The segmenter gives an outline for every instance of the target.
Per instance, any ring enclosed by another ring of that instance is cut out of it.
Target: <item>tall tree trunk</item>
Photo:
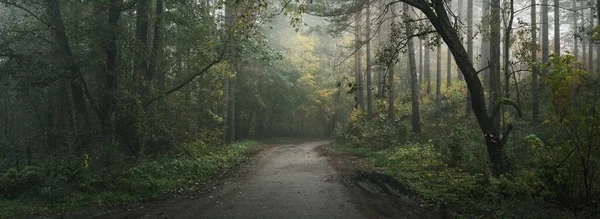
[[[457,3],[457,17],[456,26],[457,28],[461,28],[462,23],[463,25],[463,20],[464,0],[458,0]],[[458,80],[462,80],[464,79],[462,73],[461,75],[460,70],[459,68],[459,73],[456,75],[458,76]],[[462,44],[463,42],[464,38],[461,31],[460,33],[459,31],[459,37]]]
[[[424,68],[424,72],[426,87],[426,93],[427,95],[431,94],[431,72],[430,61],[431,63],[430,52],[431,48],[427,47],[425,47]],[[429,41],[429,37],[426,37],[425,40],[428,41]]]
[[[473,0],[467,0],[467,51],[469,58],[469,59],[473,64]],[[470,115],[472,112],[471,95],[467,88],[466,94],[467,92],[466,105],[466,115]]]
[[[542,14],[542,26],[541,30],[542,40],[542,47],[541,45],[542,53],[542,63],[547,63],[549,59],[549,20],[548,15],[549,13],[548,0],[542,0],[541,12]],[[542,72],[543,76],[547,74],[547,68],[543,68]]]
[[[581,14],[580,18],[583,31],[581,35],[582,43],[582,57],[581,61],[585,69],[589,72],[587,61],[587,45],[588,47],[587,40],[588,42],[587,37],[586,31],[587,32],[585,16],[585,10],[583,9],[581,9]],[[582,1],[582,6],[583,8],[584,4]]]
[[[148,42],[149,34],[148,36],[149,18],[149,10],[150,0],[138,0],[136,7],[136,32],[135,36],[140,45],[140,54],[136,63],[135,76],[137,83],[141,85],[142,90],[147,90],[150,81],[152,80],[151,75],[147,75],[148,65],[147,53],[148,47]]]
[[[447,81],[446,86],[448,89],[451,85],[452,81],[452,55],[450,50],[448,48],[447,50],[447,58],[446,69],[447,73],[446,78]],[[449,47],[445,47],[447,48]]]
[[[152,56],[147,73],[147,78],[153,82],[154,87],[159,93],[163,93],[165,89],[165,73],[162,67],[162,61],[164,54],[165,43],[164,36],[164,26],[163,22],[164,4],[164,0],[156,0],[155,17],[154,31],[154,35],[152,49]]]
[[[103,86],[104,88],[102,102],[102,108],[103,115],[102,117],[106,124],[104,130],[105,134],[111,136],[114,132],[115,127],[114,120],[114,109],[116,102],[118,71],[118,30],[119,21],[122,11],[121,7],[123,2],[120,0],[110,0],[109,3],[108,22],[109,34],[107,47],[105,49],[107,59],[106,64],[106,69]]]
[[[510,0],[510,11],[508,16],[509,16],[507,23],[506,25],[505,23],[504,45],[504,81],[504,97],[506,98],[510,98],[510,68],[509,70],[510,64],[510,50],[511,44],[512,28],[514,16],[514,0]]]
[[[420,90],[420,86],[423,85],[424,79],[424,71],[423,48],[423,42],[421,38],[419,38],[419,65],[417,70],[418,74],[418,78],[419,88]]]
[[[395,90],[394,73],[394,69],[396,64],[396,60],[392,60],[387,67],[387,71],[388,71],[387,75],[388,79],[387,80],[388,87],[387,91],[388,103],[388,119],[389,121],[393,121],[395,117]],[[395,29],[396,21],[395,16],[396,18],[396,4],[392,4],[390,10],[391,12],[388,13],[390,22],[389,21],[390,32]]]
[[[579,57],[579,47],[578,43],[579,39],[578,34],[578,17],[577,15],[578,13],[575,9],[572,13],[572,18],[574,23],[573,28],[573,33],[574,39],[573,37],[574,49],[573,54],[577,60],[581,60]],[[578,7],[577,0],[573,0],[572,8],[576,8]]]
[[[388,36],[391,32],[391,26],[393,22],[394,24],[393,17],[390,19],[393,9],[392,5],[390,5],[390,10],[386,12],[385,16],[388,21],[384,23],[387,28],[382,29],[381,26],[383,25],[376,25],[377,29],[377,47],[376,51],[382,51],[385,45],[385,41],[384,36]],[[385,95],[384,93],[385,91],[384,76],[385,72],[384,68],[378,67],[376,70],[376,77],[377,91],[375,95],[376,99],[383,99]],[[387,5],[387,1],[379,1],[378,7],[383,8]]]
[[[420,133],[421,131],[420,123],[419,106],[419,85],[417,76],[415,56],[415,51],[412,36],[409,30],[408,37],[408,54],[409,68],[411,84],[412,113],[412,118],[411,122],[412,126],[412,131],[415,133]],[[403,8],[406,17],[410,16],[408,13],[409,8],[408,4],[404,4]],[[409,22],[406,28],[412,28]]]
[[[438,116],[441,112],[441,86],[442,82],[441,73],[441,44],[439,44],[437,48],[437,52],[436,61],[437,59],[436,66],[436,111],[438,114]]]
[[[370,17],[371,11],[370,2],[367,2],[367,5],[365,9],[366,18],[365,27],[366,37],[365,35],[366,45],[366,77],[367,100],[367,118],[370,119],[373,117],[373,100],[372,87],[371,56],[371,15]]]
[[[490,106],[494,106],[500,98],[500,32],[500,0],[492,0],[491,5],[490,40],[490,88],[489,92],[490,98]],[[496,130],[500,130],[500,114],[499,110],[494,112],[493,107],[490,107],[488,113],[493,119],[493,123]]]
[[[483,69],[481,73],[483,80],[483,86],[489,89],[490,81],[490,73],[489,69],[490,61],[490,43],[488,35],[490,30],[489,29],[489,25],[482,25],[482,31],[484,36],[481,39],[481,56],[479,64],[479,69]],[[483,16],[488,16],[490,11],[490,4],[489,0],[483,0],[481,8]]]
[[[387,91],[388,103],[388,118],[391,122],[394,119],[395,115],[395,98],[394,91],[395,93],[394,74],[394,64],[391,64],[388,68],[388,76],[387,74],[388,80],[388,87]]]
[[[361,13],[357,12],[355,16],[355,43],[354,41],[355,49],[355,81],[356,91],[355,89],[356,94],[355,98],[362,111],[366,110],[365,109],[364,99],[362,73],[362,66],[361,43],[361,36],[360,38],[361,33],[360,29]]]
[[[229,144],[235,141],[235,79],[234,77],[227,77],[224,79],[225,89],[226,104],[225,127],[225,142]],[[240,69],[239,63],[237,62],[236,49],[235,31],[233,31],[235,24],[237,13],[236,4],[234,0],[227,0],[225,8],[225,20],[227,28],[228,28],[229,40],[227,47],[227,57],[228,61],[234,72],[238,73]]]
[[[594,43],[594,45],[596,48],[596,54],[598,57],[596,61],[596,70],[595,68],[596,78],[599,74],[600,76],[600,46]],[[596,0],[596,11],[598,16],[596,25],[600,26],[600,0]],[[592,24],[594,18],[592,15]]]
[[[65,27],[63,22],[60,1],[58,0],[46,0],[48,11],[51,20],[50,23],[52,25],[54,32],[53,36],[58,48],[63,56],[62,58],[73,79],[69,83],[74,114],[73,119],[74,128],[76,133],[82,134],[88,131],[91,122],[87,108],[86,103],[83,85],[84,81],[81,70],[78,64],[76,63],[75,58],[70,46]],[[85,146],[83,142],[80,142],[81,146]]]
[[[594,57],[593,53],[594,41],[591,36],[588,36],[588,58],[589,72],[593,74],[591,75],[595,75],[594,70],[595,72],[594,63]],[[588,31],[593,31],[594,27],[594,16],[593,9],[590,9],[589,20],[590,20],[589,24],[589,28]]]
[[[556,55],[560,55],[560,23],[559,0],[554,0],[554,52]]]
[[[532,101],[532,122],[537,124],[539,112],[539,93],[538,70],[535,65],[532,65],[532,79],[531,83]],[[531,29],[532,39],[531,58],[533,62],[538,62],[537,54],[538,50],[537,41],[537,25],[536,0],[531,0],[531,22],[532,24]]]

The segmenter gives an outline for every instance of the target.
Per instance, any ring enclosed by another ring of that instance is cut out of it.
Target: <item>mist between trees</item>
[[[186,185],[199,178],[206,179],[246,156],[258,144],[246,141],[279,137],[328,137],[342,148],[371,150],[370,156],[389,161],[380,166],[430,200],[450,206],[451,216],[517,217],[533,210],[530,216],[592,217],[597,214],[600,195],[600,124],[598,96],[600,1],[503,0],[430,0],[311,0],[301,1],[133,0],[71,1],[55,0],[33,1],[0,0],[0,179],[0,203],[5,203],[7,215],[68,209],[136,200]],[[460,206],[485,201],[490,204],[478,209],[464,209]],[[134,189],[140,179],[153,194]],[[180,173],[164,174],[171,167],[184,163]],[[183,177],[178,181],[160,182],[166,175]],[[420,156],[424,159],[400,162],[396,159]],[[456,191],[429,185],[438,183],[452,186]],[[91,198],[77,201],[73,194],[85,194]],[[17,206],[16,201],[31,201],[31,205]],[[117,196],[105,195],[112,188]],[[102,201],[92,197],[104,194]]]

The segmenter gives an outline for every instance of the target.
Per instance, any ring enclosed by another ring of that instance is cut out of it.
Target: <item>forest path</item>
[[[265,151],[261,154],[255,168],[252,172],[223,188],[193,202],[147,213],[144,217],[156,218],[292,218],[364,218],[351,202],[351,198],[342,184],[336,181],[336,173],[334,169],[328,166],[327,158],[319,155],[314,149],[318,146],[326,144],[329,142],[307,142],[309,143],[281,145]]]
[[[80,212],[60,215],[56,218],[219,218],[342,218],[346,219],[361,218],[435,218],[424,208],[408,200],[395,198],[387,192],[371,192],[382,186],[354,176],[356,172],[350,160],[343,156],[332,155],[328,150],[327,141],[318,141],[274,146],[259,152],[252,163],[231,176],[220,181],[211,192],[190,194],[167,200],[122,207],[114,209],[88,209]],[[348,167],[340,170],[340,164]]]

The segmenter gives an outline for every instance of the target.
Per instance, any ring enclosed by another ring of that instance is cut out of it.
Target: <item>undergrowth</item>
[[[338,124],[335,133],[336,140],[332,147],[339,152],[352,154],[362,158],[397,179],[422,198],[439,204],[441,213],[451,218],[594,218],[600,214],[597,201],[600,196],[599,188],[590,186],[586,191],[584,187],[586,181],[582,177],[581,158],[594,157],[593,153],[586,154],[585,147],[597,148],[593,142],[588,145],[574,146],[573,140],[565,137],[564,129],[551,123],[557,120],[553,115],[549,105],[544,105],[543,124],[533,124],[525,118],[517,118],[514,112],[506,110],[503,115],[503,124],[512,123],[515,127],[504,149],[511,163],[511,172],[498,178],[491,175],[488,153],[480,130],[473,115],[465,115],[464,88],[456,85],[442,89],[442,109],[436,109],[433,96],[423,98],[421,104],[421,133],[412,133],[409,127],[410,121],[410,98],[401,96],[396,107],[397,117],[393,120],[386,119],[384,107],[376,110],[375,117],[367,120],[365,113],[357,110],[352,114],[347,124]],[[581,130],[595,130],[581,118],[579,124]],[[580,148],[573,157],[569,157],[569,151]],[[598,185],[598,181],[594,181],[592,185]],[[575,121],[578,117],[568,118]],[[583,166],[592,169],[591,165]]]
[[[260,143],[252,141],[246,141],[224,146],[209,146],[201,142],[186,144],[180,146],[177,153],[163,156],[121,157],[116,156],[92,158],[85,155],[46,164],[39,167],[30,166],[18,171],[13,168],[0,175],[0,218],[14,217],[33,214],[69,211],[84,207],[121,204],[156,198],[164,195],[197,188],[200,184],[213,178],[228,168],[246,159],[251,151],[260,147]],[[119,166],[110,161],[115,159],[128,159],[128,162],[119,162]]]

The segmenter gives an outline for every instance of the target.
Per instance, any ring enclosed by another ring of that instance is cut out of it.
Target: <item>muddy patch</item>
[[[390,176],[382,173],[382,169],[373,167],[359,157],[347,154],[339,153],[331,149],[327,144],[316,149],[322,156],[326,156],[330,165],[340,174],[341,179],[352,195],[353,201],[359,210],[369,218],[443,218],[439,213],[435,205],[427,202],[421,199],[417,196],[406,186]]]

